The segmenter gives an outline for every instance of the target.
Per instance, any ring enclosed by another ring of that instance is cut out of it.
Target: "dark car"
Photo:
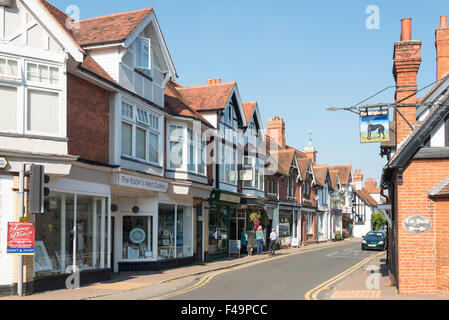
[[[386,237],[386,233],[382,231],[369,231],[363,238],[361,246],[361,249],[364,250],[370,249],[375,250],[385,250],[386,248],[387,241]]]

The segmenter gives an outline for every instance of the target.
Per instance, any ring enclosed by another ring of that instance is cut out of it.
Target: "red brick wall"
[[[110,117],[109,110],[109,92],[86,81],[68,73],[67,82],[67,130],[69,154],[74,155],[87,160],[103,163],[109,163],[109,121]]]
[[[437,247],[436,256],[436,280],[438,293],[448,295],[449,293],[449,213],[449,198],[442,199],[436,199],[435,202],[436,209],[435,216],[436,247]]]
[[[449,220],[446,202],[437,204],[428,197],[428,192],[437,184],[447,177],[449,170],[449,160],[437,160],[413,160],[405,169],[403,175],[403,185],[397,185],[395,201],[396,214],[395,219],[395,232],[397,237],[398,279],[400,294],[437,294],[437,289],[443,285],[438,279],[442,277],[442,272],[446,272],[446,281],[449,262],[448,255],[448,224]],[[405,218],[414,215],[420,215],[429,218],[432,223],[432,228],[424,234],[413,234],[406,231],[402,225]]]

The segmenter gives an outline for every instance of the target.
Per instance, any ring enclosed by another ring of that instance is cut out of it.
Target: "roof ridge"
[[[186,86],[181,86],[178,88],[176,89],[181,90],[195,89],[202,88],[206,88],[216,86],[220,86],[232,84],[236,84],[236,82],[235,80],[231,80],[233,81],[224,82],[217,84],[206,84],[202,85]]]
[[[154,8],[151,7],[147,8],[136,10],[117,13],[101,16],[85,19],[79,21],[80,23],[89,21],[102,19],[109,18],[122,15],[137,13],[145,11],[147,11],[151,12],[153,9]]]

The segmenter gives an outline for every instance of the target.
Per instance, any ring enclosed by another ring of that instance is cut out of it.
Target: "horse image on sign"
[[[405,228],[408,232],[418,234],[427,232],[431,227],[432,225],[431,221],[427,218],[422,216],[416,215],[415,216],[411,216],[406,218],[403,222],[404,229]]]

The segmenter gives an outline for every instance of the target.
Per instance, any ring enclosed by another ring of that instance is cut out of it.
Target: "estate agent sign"
[[[427,218],[422,216],[416,215],[415,216],[411,216],[406,218],[403,222],[404,229],[405,228],[408,232],[418,234],[427,232],[431,227],[432,225],[431,221]]]
[[[9,222],[7,232],[7,254],[12,255],[34,255],[35,245],[35,227],[33,223]]]

